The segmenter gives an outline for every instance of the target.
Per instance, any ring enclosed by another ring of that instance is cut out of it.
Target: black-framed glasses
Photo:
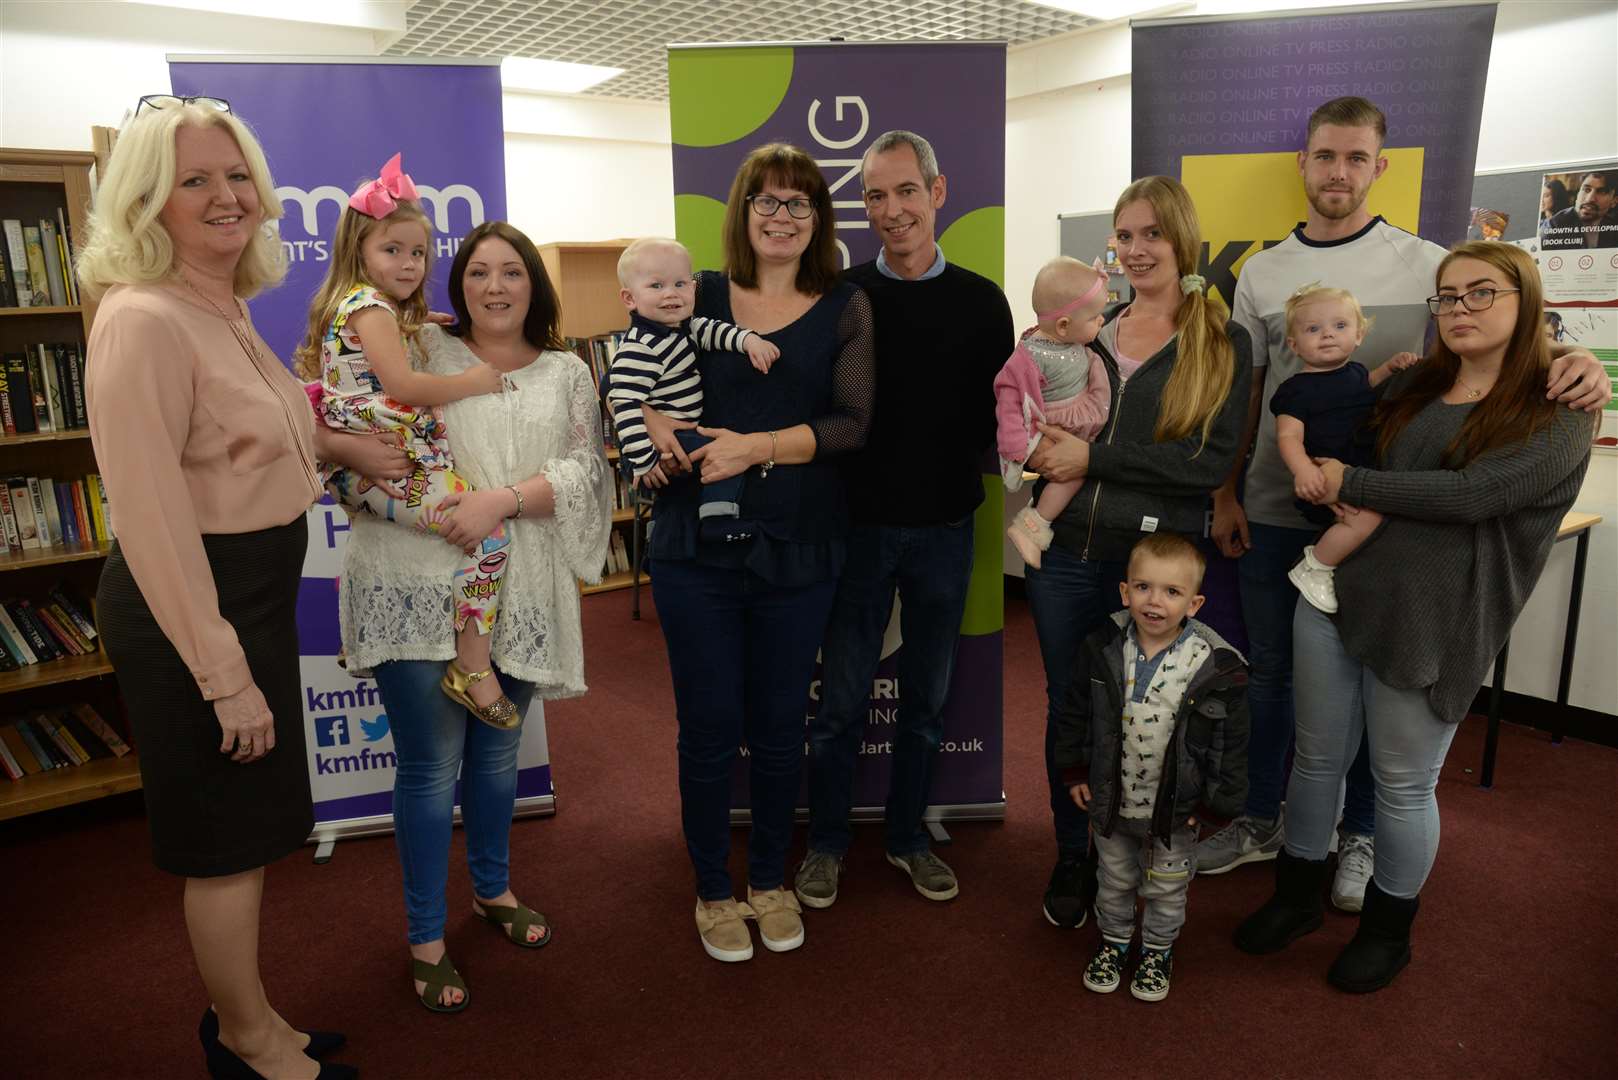
[[[815,210],[814,201],[804,197],[797,197],[783,201],[772,195],[761,193],[749,196],[746,200],[756,214],[763,217],[771,217],[784,205],[790,217],[801,220],[811,217]]]
[[[193,104],[229,114],[231,110],[229,102],[224,99],[205,95],[179,96],[165,94],[143,95],[138,102],[136,114],[147,108],[161,110]]]
[[[1459,303],[1469,312],[1482,312],[1492,307],[1497,295],[1522,292],[1519,288],[1499,289],[1488,287],[1483,287],[1470,290],[1463,294],[1443,294],[1427,298],[1427,304],[1432,314],[1436,316],[1451,314]]]

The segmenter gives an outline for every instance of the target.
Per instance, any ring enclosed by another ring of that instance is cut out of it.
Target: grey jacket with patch
[[[1242,655],[1211,628],[1193,619],[1188,624],[1213,650],[1189,682],[1175,720],[1154,805],[1150,834],[1168,843],[1175,827],[1194,815],[1205,821],[1223,821],[1241,813],[1248,794],[1247,757],[1249,726],[1247,695],[1248,667]],[[1117,819],[1121,798],[1122,719],[1124,703],[1124,644],[1130,615],[1120,611],[1087,638],[1076,659],[1069,696],[1057,712],[1055,757],[1065,785],[1087,783],[1092,791],[1089,812],[1093,830],[1110,837]]]

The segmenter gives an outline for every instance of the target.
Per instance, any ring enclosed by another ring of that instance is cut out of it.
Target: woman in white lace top
[[[427,1009],[456,1012],[467,1004],[466,988],[445,954],[446,888],[455,781],[463,779],[462,810],[477,914],[500,928],[515,944],[532,948],[548,944],[552,934],[543,916],[515,900],[508,883],[508,841],[516,787],[520,730],[504,731],[482,724],[436,689],[443,662],[453,655],[451,580],[461,552],[505,519],[511,538],[508,568],[491,651],[505,695],[529,714],[542,701],[585,692],[578,579],[598,580],[610,527],[610,477],[604,458],[595,385],[581,360],[561,348],[558,300],[531,240],[504,222],[481,224],[466,237],[450,270],[450,295],[459,322],[451,327],[425,326],[418,339],[429,372],[448,376],[480,361],[507,373],[509,390],[462,400],[444,408],[455,460],[478,489],[458,498],[453,521],[441,538],[355,516],[340,579],[342,637],[350,667],[372,668],[390,719],[398,760],[393,810],[402,866],[416,991]]]

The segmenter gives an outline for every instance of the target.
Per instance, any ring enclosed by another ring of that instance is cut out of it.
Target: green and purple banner
[[[938,242],[948,260],[1004,285],[1005,44],[1001,43],[820,43],[671,47],[669,77],[677,238],[691,250],[698,268],[721,269],[724,208],[734,174],[748,151],[771,140],[793,143],[816,157],[831,190],[839,248],[845,267],[872,260],[881,246],[864,213],[859,172],[860,157],[876,137],[889,129],[909,129],[931,141],[948,184],[946,203],[937,215]],[[997,817],[1002,815],[1003,486],[996,473],[985,474],[986,498],[975,519],[976,557],[945,722],[944,744],[935,768],[931,804],[941,817]],[[902,689],[894,675],[899,638],[896,608],[872,690],[867,727],[855,777],[854,800],[858,817],[879,815],[886,799],[892,736]],[[737,809],[748,806],[744,782],[734,789]],[[817,706],[818,675],[806,707],[806,720]]]
[[[430,302],[436,310],[448,310],[446,275],[463,236],[483,221],[504,219],[506,209],[502,96],[499,65],[482,61],[391,62],[366,59],[233,60],[204,57],[170,57],[172,93],[219,97],[254,130],[263,145],[285,213],[278,226],[290,269],[284,283],[251,301],[254,324],[285,363],[305,333],[309,305],[326,272],[332,238],[350,192],[399,152],[434,226]],[[318,838],[388,829],[396,759],[388,719],[374,682],[350,677],[338,665],[337,580],[348,530],[347,515],[327,498],[308,511],[309,545],[297,607],[310,773]],[[543,719],[538,708],[527,718],[519,760],[518,812],[549,808],[552,791]]]

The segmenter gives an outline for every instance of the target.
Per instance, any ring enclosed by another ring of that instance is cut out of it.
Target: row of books
[[[11,477],[0,484],[0,553],[73,545],[102,544],[111,541],[106,494],[98,474],[88,474],[81,480],[29,477]]]
[[[633,490],[634,486],[631,480],[622,470],[615,467],[616,463],[613,463],[614,497],[613,506],[615,510],[625,510],[633,508]]]
[[[610,532],[609,546],[603,570],[604,575],[630,571],[632,567],[632,560],[624,530],[615,529]]]
[[[81,765],[92,760],[127,756],[132,749],[90,705],[81,703],[68,708],[44,712],[0,726],[0,766],[13,782],[41,772]]]
[[[590,370],[594,384],[598,389],[603,387],[603,377],[623,336],[620,331],[612,334],[583,339],[567,338],[567,346],[586,363]],[[610,413],[603,394],[600,402],[602,415],[602,438],[605,445],[613,445],[613,430]]]
[[[79,305],[80,299],[77,284],[73,273],[71,243],[63,208],[57,208],[55,221],[45,217],[27,225],[20,219],[0,220],[0,307],[37,307]]]
[[[23,598],[0,601],[0,670],[11,671],[22,667],[67,657],[87,655],[98,651],[97,634],[89,606],[70,593],[64,585],[58,584],[39,602]]]
[[[6,435],[12,435],[86,429],[88,425],[85,392],[85,351],[78,343],[41,343],[5,353],[0,368],[0,418]]]

